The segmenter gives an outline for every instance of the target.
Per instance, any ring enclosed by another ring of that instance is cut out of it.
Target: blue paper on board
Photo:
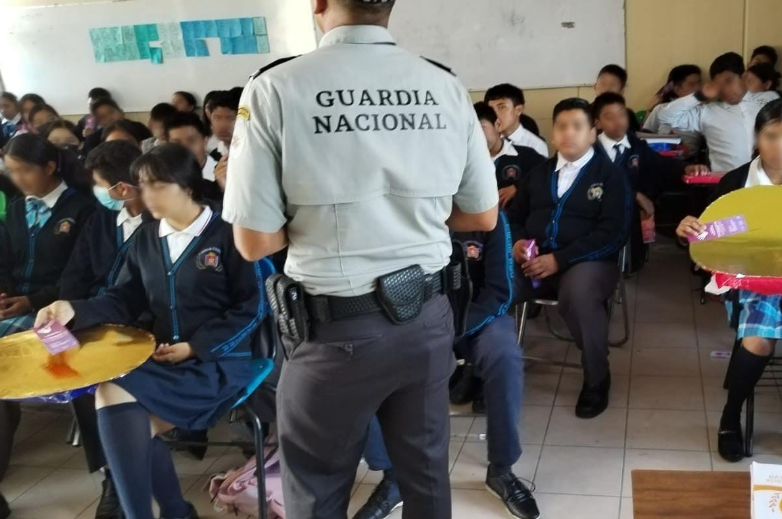
[[[255,35],[254,28],[254,23],[252,18],[240,18],[241,32],[241,36],[251,36]]]
[[[270,53],[270,47],[269,40],[268,36],[256,36],[257,46],[257,52],[261,54],[266,54]]]
[[[156,47],[152,47],[150,50],[150,59],[153,64],[163,64],[163,52],[162,48]]]

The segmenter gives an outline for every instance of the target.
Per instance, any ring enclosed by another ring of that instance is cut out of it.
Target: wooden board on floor
[[[640,519],[750,519],[750,472],[719,472],[634,470],[632,475],[634,518]]]

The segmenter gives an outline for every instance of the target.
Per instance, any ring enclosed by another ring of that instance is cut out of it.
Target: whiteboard
[[[200,100],[208,91],[243,86],[253,72],[277,59],[312,51],[316,44],[316,34],[309,0],[128,0],[124,1],[30,8],[0,6],[0,74],[6,89],[19,95],[31,92],[39,93],[62,114],[81,114],[87,111],[87,95],[90,88],[98,86],[109,89],[125,111],[147,111],[156,103],[169,101],[173,92],[180,90],[193,92]],[[96,63],[89,32],[91,28],[130,25],[262,16],[266,17],[271,54],[221,55],[219,39],[207,39],[210,57],[166,59],[163,64],[154,64],[149,61]]]
[[[600,69],[608,63],[625,64],[625,21],[624,0],[398,0],[389,26],[399,44],[417,53],[450,67],[467,87],[474,90],[483,90],[500,83],[511,82],[523,88],[544,88],[593,84]]]

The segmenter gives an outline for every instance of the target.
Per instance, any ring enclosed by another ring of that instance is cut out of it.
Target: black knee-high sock
[[[99,430],[104,450],[126,519],[154,519],[152,507],[152,479],[151,475],[152,457],[152,443],[149,413],[136,402],[100,408],[97,412]]]
[[[168,519],[186,518],[190,511],[190,505],[184,500],[175,469],[170,448],[164,441],[156,437],[152,442],[152,488],[154,497],[160,508],[161,518]]]
[[[13,441],[15,433],[19,425],[21,417],[21,409],[18,403],[12,402],[0,401],[0,481],[2,481],[10,462],[10,458],[13,445]]]
[[[740,426],[741,413],[743,404],[752,392],[762,375],[771,356],[758,356],[748,351],[743,346],[738,348],[731,362],[728,384],[728,397],[723,412],[721,423],[721,428],[734,428]]]

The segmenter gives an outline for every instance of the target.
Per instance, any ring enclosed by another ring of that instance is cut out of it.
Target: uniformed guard
[[[456,267],[448,267],[452,248],[449,231],[490,231],[496,226],[498,197],[493,165],[468,93],[450,71],[397,47],[387,28],[393,0],[314,0],[314,13],[324,35],[319,49],[307,55],[278,62],[256,73],[244,91],[231,150],[224,217],[234,225],[237,246],[247,259],[267,256],[289,245],[285,276],[266,284],[284,337],[287,358],[278,394],[278,415],[287,514],[297,519],[344,519],[370,419],[377,413],[401,486],[406,519],[439,519],[451,517],[448,465],[449,424],[448,381],[453,369],[454,316],[447,295],[455,286]]]

